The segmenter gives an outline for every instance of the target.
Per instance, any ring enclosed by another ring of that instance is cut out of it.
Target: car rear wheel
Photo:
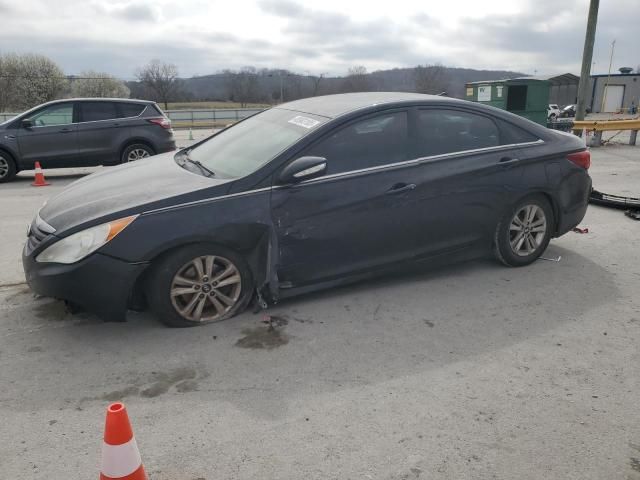
[[[496,229],[495,238],[495,249],[497,258],[506,265],[515,267],[528,265],[540,257],[547,247],[550,240],[554,223],[553,211],[548,201],[542,196],[535,195],[523,199],[507,212]]]
[[[150,157],[150,156],[155,155],[155,153],[152,148],[145,144],[139,143],[141,144],[133,144],[126,147],[123,152],[121,158],[121,163],[126,163],[131,162]]]
[[[173,327],[188,327],[225,320],[241,312],[246,306],[253,292],[251,273],[242,257],[229,249],[217,246],[200,244],[185,247],[174,252],[159,262],[151,273],[147,288],[147,296],[150,306],[164,324]]]
[[[0,183],[8,182],[14,178],[16,174],[16,170],[14,160],[7,154],[1,151],[0,152]]]

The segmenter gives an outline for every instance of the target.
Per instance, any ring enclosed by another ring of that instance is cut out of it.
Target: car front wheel
[[[187,246],[172,253],[153,267],[147,286],[147,297],[151,308],[165,325],[173,327],[188,327],[225,320],[239,313],[245,308],[251,297],[253,291],[251,273],[244,260],[240,255],[226,248],[199,244]]]
[[[546,249],[550,241],[554,222],[553,211],[548,201],[542,196],[537,195],[528,197],[520,201],[505,215],[496,229],[495,238],[495,249],[497,258],[506,265],[515,267],[528,265],[537,259]]]
[[[13,179],[16,174],[16,170],[15,165],[12,158],[7,154],[1,151],[0,152],[0,183],[8,182]]]

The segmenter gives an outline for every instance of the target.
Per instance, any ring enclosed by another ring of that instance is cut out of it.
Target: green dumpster
[[[547,111],[549,102],[550,84],[548,80],[529,77],[483,82],[472,82],[466,84],[466,99],[506,110],[545,126],[547,122]]]

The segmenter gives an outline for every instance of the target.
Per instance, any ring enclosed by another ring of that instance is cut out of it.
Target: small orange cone
[[[148,480],[132,430],[124,403],[112,403],[107,409],[100,475],[100,480]]]
[[[35,180],[32,184],[32,186],[45,186],[50,185],[50,184],[46,182],[43,171],[42,169],[39,161],[35,161]]]

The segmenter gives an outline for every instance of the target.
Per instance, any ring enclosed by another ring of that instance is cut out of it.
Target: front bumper
[[[75,264],[37,263],[32,255],[23,255],[23,264],[26,280],[30,288],[36,293],[40,295],[67,301],[76,304],[108,321],[124,321],[135,282],[148,265],[144,263],[133,264],[98,253],[94,253]]]

